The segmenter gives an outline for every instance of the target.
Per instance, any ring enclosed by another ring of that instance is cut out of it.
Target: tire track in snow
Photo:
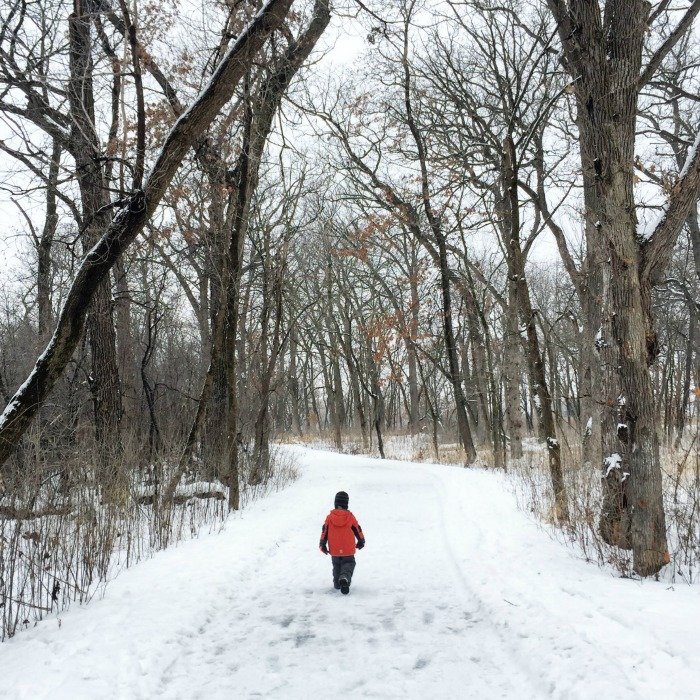
[[[629,636],[630,630],[626,625],[597,611],[592,605],[585,615],[596,634],[592,634],[565,619],[566,614],[576,617],[580,606],[576,605],[569,610],[558,595],[553,608],[535,590],[521,588],[519,571],[507,565],[509,531],[485,533],[478,517],[467,517],[464,512],[464,504],[456,500],[457,489],[448,488],[445,475],[435,475],[441,482],[445,500],[459,516],[463,524],[448,531],[444,519],[445,537],[452,551],[455,566],[461,573],[461,579],[474,596],[486,607],[496,626],[504,628],[504,638],[512,637],[521,643],[509,645],[526,667],[535,647],[544,643],[550,652],[548,663],[540,665],[542,679],[548,675],[551,679],[546,690],[549,698],[591,698],[601,694],[608,698],[670,697],[667,678],[655,679],[652,673],[644,673],[644,678],[632,676],[632,664],[623,663],[615,653],[618,643],[608,649],[600,635],[601,628],[612,641]],[[463,557],[451,543],[457,530],[472,533],[472,550],[478,553],[486,541],[496,556],[482,556],[483,569],[499,593],[494,593],[493,586],[480,585],[464,572]],[[639,664],[641,668],[659,652],[658,645],[640,645]],[[563,592],[578,604],[581,600],[580,594],[569,591],[557,581],[557,594]],[[641,629],[635,636],[635,644],[648,635]],[[530,640],[534,641],[529,650],[524,648]],[[678,657],[662,650],[676,661]],[[500,566],[492,564],[499,557]],[[501,546],[494,544],[494,538]]]

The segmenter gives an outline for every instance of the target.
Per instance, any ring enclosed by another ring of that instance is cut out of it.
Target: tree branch
[[[651,58],[639,77],[638,85],[640,89],[650,81],[658,69],[664,59],[682,37],[690,28],[695,18],[700,12],[700,0],[694,0],[676,27]]]
[[[692,207],[697,201],[700,191],[700,133],[699,131],[694,144],[689,150],[678,180],[671,190],[667,206],[650,236],[642,245],[642,279],[650,281],[652,285],[660,281],[659,277],[666,268],[677,238]]]

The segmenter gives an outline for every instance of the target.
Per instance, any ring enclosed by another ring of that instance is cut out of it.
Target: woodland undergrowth
[[[163,454],[144,468],[135,470],[131,467],[139,458],[128,449],[108,461],[109,473],[97,466],[101,462],[97,450],[64,455],[60,466],[52,468],[45,463],[46,454],[36,445],[33,454],[24,453],[21,486],[0,498],[0,641],[48,616],[57,616],[71,604],[83,604],[104,593],[106,587],[121,571],[160,550],[199,535],[219,531],[228,517],[228,488],[210,475],[203,476],[205,464],[186,474],[178,486],[171,507],[162,503],[161,492],[177,462],[177,454]],[[271,471],[264,483],[249,485],[247,475],[250,468],[246,452],[242,453],[241,508],[269,493],[280,489],[297,478],[298,472],[292,456],[275,448],[271,453]]]

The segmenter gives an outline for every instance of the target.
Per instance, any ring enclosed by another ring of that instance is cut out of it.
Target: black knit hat
[[[349,497],[347,493],[343,491],[339,491],[341,492],[336,493],[334,503],[334,508],[348,509],[349,503]]]

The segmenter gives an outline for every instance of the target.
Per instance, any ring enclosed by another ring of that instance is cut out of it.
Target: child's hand
[[[359,540],[356,545],[357,549],[362,549],[365,545],[365,541],[363,540]]]
[[[319,546],[320,551],[324,554],[328,556],[329,552],[325,543]]]

